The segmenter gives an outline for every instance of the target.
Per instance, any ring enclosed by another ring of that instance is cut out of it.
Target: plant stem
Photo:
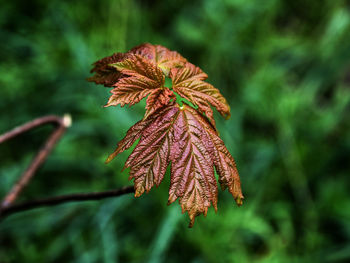
[[[99,200],[107,198],[115,197],[134,192],[134,186],[127,186],[118,189],[100,192],[82,193],[78,193],[59,196],[25,202],[19,204],[15,204],[4,207],[0,209],[0,220],[12,214],[25,211],[42,207],[48,207],[70,202],[93,201]]]
[[[53,116],[46,116],[36,119],[18,127],[0,136],[0,144],[23,133],[32,129],[39,126],[46,124],[54,124],[56,128],[49,137],[44,145],[37,154],[29,166],[17,182],[3,200],[1,204],[0,209],[4,208],[12,204],[17,198],[32,178],[38,169],[44,162],[50,153],[57,142],[65,132],[66,128],[70,126],[71,122],[71,119],[68,115],[63,117]]]

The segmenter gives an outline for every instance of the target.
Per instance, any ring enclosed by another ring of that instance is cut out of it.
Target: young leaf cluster
[[[110,97],[106,106],[128,105],[132,106],[147,97],[144,118],[131,127],[124,138],[119,142],[115,151],[107,158],[108,163],[120,153],[131,147],[138,139],[139,142],[127,160],[124,168],[130,168],[130,179],[134,179],[135,197],[141,196],[145,191],[149,192],[154,185],[159,186],[165,175],[167,168],[170,163],[171,179],[169,192],[168,205],[179,199],[183,212],[188,212],[190,219],[190,227],[194,225],[195,217],[200,214],[206,215],[208,209],[212,204],[217,211],[218,192],[214,169],[215,168],[222,189],[228,189],[238,205],[242,204],[243,197],[239,177],[234,160],[217,133],[212,107],[216,108],[219,113],[226,118],[230,118],[230,109],[226,100],[217,89],[205,81],[208,76],[198,67],[190,63],[178,53],[159,45],[153,45],[147,43],[136,47],[125,53],[117,53],[95,62],[92,70],[93,76],[87,80],[112,88]],[[171,79],[172,87],[166,87],[166,79]],[[177,98],[182,98],[182,104],[177,103]]]

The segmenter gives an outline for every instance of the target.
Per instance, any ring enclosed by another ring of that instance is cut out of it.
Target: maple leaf
[[[145,43],[134,48],[130,50],[130,53],[136,54],[140,55],[144,57],[160,68],[164,73],[167,77],[169,75],[169,71],[173,68],[177,67],[181,67],[188,61],[175,51],[171,51],[163,46],[158,45],[154,45],[147,43]]]
[[[164,88],[153,91],[148,97],[146,103],[146,109],[145,118],[152,114],[156,111],[161,108],[165,105],[169,105],[171,101],[175,101],[176,100],[176,96],[175,95],[169,88],[165,87]]]
[[[230,116],[230,108],[226,100],[218,90],[210,84],[204,81],[208,76],[199,68],[190,63],[186,63],[184,67],[180,68],[173,68],[170,72],[170,78],[172,79],[173,87],[172,85],[173,90],[181,96],[185,98],[193,104],[198,107],[199,111],[205,114],[215,126],[215,121],[213,117],[213,112],[210,106],[211,105],[215,107],[221,115],[228,119]]]
[[[123,75],[123,74],[115,69],[115,67],[111,66],[111,64],[119,62],[123,60],[127,57],[127,55],[123,53],[116,53],[111,56],[106,57],[98,61],[93,64],[94,66],[92,70],[91,69],[91,73],[95,73],[95,75],[87,79],[87,80],[91,82],[95,82],[97,84],[102,84],[107,87],[110,87],[114,85]]]
[[[137,103],[150,94],[150,98],[147,101],[145,118],[158,108],[166,104],[170,101],[175,98],[174,94],[164,87],[164,76],[168,76],[173,80],[173,85],[172,89],[182,97],[194,104],[203,113],[208,117],[211,122],[215,125],[215,121],[213,117],[213,112],[210,105],[214,106],[224,117],[229,118],[230,114],[230,109],[225,99],[218,90],[208,83],[203,81],[208,77],[201,69],[190,63],[177,52],[168,50],[168,49],[159,45],[152,45],[148,43],[136,47],[125,53],[117,53],[111,56],[96,62],[92,72],[97,73],[87,80],[115,88],[111,92],[112,94],[106,106],[112,106],[129,104],[131,106]]]
[[[194,223],[195,217],[200,214],[206,215],[209,208],[212,204],[217,211],[218,192],[214,169],[215,167],[222,190],[228,189],[238,205],[242,204],[243,196],[241,190],[240,180],[234,160],[217,133],[213,116],[212,106],[216,108],[220,114],[226,118],[230,118],[230,108],[222,94],[210,84],[204,81],[208,76],[198,67],[190,63],[178,53],[161,46],[146,43],[136,47],[125,53],[117,53],[96,62],[91,72],[96,74],[87,80],[112,88],[111,95],[106,106],[127,105],[131,106],[139,102],[146,97],[146,112],[143,119],[130,128],[124,138],[119,142],[115,151],[106,160],[107,164],[120,153],[129,148],[139,139],[138,143],[126,162],[124,168],[130,168],[130,179],[134,179],[135,197],[141,196],[145,191],[149,192],[154,185],[159,186],[165,175],[168,165],[171,164],[171,183],[169,191],[168,205],[179,199],[183,214],[186,210],[190,218],[190,228]],[[182,106],[176,103],[176,96],[186,99],[193,107],[184,102]],[[172,81],[172,86],[165,85],[166,80]]]
[[[171,100],[176,98],[172,91],[171,91],[166,87],[164,87],[165,77],[161,70],[143,57],[139,55],[129,55],[128,58],[120,62],[116,63],[112,65],[125,77],[121,78],[113,85],[115,89],[111,90],[112,95],[109,100],[106,106],[112,106],[129,104],[130,107],[140,101],[149,94],[149,96],[146,102],[146,112],[145,117],[164,105],[168,104]]]
[[[93,82],[97,84],[102,84],[107,87],[111,87],[118,82],[118,80],[124,75],[116,68],[111,65],[131,57],[133,55],[138,55],[143,57],[154,65],[160,68],[167,77],[171,68],[184,66],[183,65],[188,61],[175,51],[171,51],[163,46],[146,43],[136,47],[125,53],[116,53],[112,55],[99,60],[93,64],[94,66],[90,73],[95,73],[95,75],[87,79],[88,81]]]
[[[219,181],[223,189],[228,188],[239,206],[243,198],[240,185],[240,181],[234,160],[218,135],[214,127],[200,112],[184,103],[181,107],[174,102],[159,109],[147,118],[140,121],[130,128],[123,140],[119,142],[116,150],[108,157],[107,162],[111,161],[118,154],[131,147],[136,140],[141,139],[127,160],[124,168],[130,168],[130,179],[134,179],[135,194],[136,198],[145,192],[149,192],[154,185],[158,186],[163,179],[168,165],[171,161],[171,181],[168,204],[172,203],[178,199],[183,212],[187,211],[190,218],[190,228],[194,223],[195,217],[200,214],[206,215],[208,209],[212,204],[217,211],[217,185],[214,173],[214,166],[219,176]]]

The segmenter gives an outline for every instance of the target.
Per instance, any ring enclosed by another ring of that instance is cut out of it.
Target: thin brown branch
[[[72,194],[52,197],[45,199],[35,200],[7,206],[0,209],[0,220],[12,214],[25,211],[42,207],[54,206],[57,205],[70,202],[93,201],[114,197],[116,197],[126,194],[135,192],[133,186],[127,186],[119,189],[101,192],[81,193]]]
[[[36,127],[49,123],[60,126],[63,126],[63,118],[54,115],[51,115],[47,116],[41,117],[26,123],[11,130],[7,132],[0,136],[0,144],[8,140],[28,131]]]
[[[1,209],[11,205],[17,198],[22,191],[32,178],[38,169],[44,162],[50,153],[57,142],[61,137],[64,133],[66,129],[70,124],[71,120],[69,116],[66,116],[62,118],[57,116],[46,116],[34,120],[29,122],[10,131],[0,136],[0,143],[4,142],[19,135],[36,127],[46,124],[53,124],[57,127],[52,133],[44,145],[37,154],[33,160],[30,165],[10,191],[6,196],[2,202]]]
[[[71,120],[69,116],[66,116],[62,118],[57,116],[45,116],[31,121],[8,132],[0,136],[0,144],[34,128],[40,126],[47,124],[52,124],[56,126],[56,128],[52,133],[19,180],[14,186],[4,199],[0,207],[0,220],[12,214],[37,208],[44,207],[53,206],[65,203],[72,202],[91,201],[114,197],[134,192],[134,188],[131,186],[124,187],[119,189],[101,192],[81,193],[71,194],[24,202],[17,204],[13,204],[19,195],[32,178],[40,166],[41,166],[48,156],[57,142],[65,132],[66,128],[70,126]]]

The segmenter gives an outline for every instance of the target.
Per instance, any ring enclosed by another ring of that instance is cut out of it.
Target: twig
[[[119,189],[101,192],[84,193],[80,193],[58,196],[52,197],[45,199],[36,200],[25,202],[18,204],[10,205],[1,209],[0,212],[0,220],[12,214],[29,210],[42,207],[53,206],[69,202],[86,201],[91,201],[120,196],[126,194],[135,192],[133,186],[127,186]]]
[[[0,144],[36,127],[46,124],[53,124],[57,127],[47,140],[45,144],[38,153],[30,165],[18,181],[4,199],[0,207],[0,220],[12,214],[16,213],[41,207],[53,206],[69,202],[91,201],[114,197],[134,192],[134,188],[131,186],[123,187],[119,189],[101,192],[80,193],[58,196],[42,199],[24,202],[17,204],[13,204],[26,185],[27,185],[38,169],[46,159],[57,142],[66,130],[71,124],[71,119],[69,115],[67,115],[62,118],[57,116],[47,116],[36,119],[12,130],[0,136]]]
[[[57,127],[50,136],[47,140],[45,144],[38,153],[35,157],[30,165],[10,191],[3,200],[0,208],[1,210],[9,206],[16,200],[18,196],[29,182],[32,178],[39,167],[40,167],[52,150],[54,146],[63,134],[67,127],[71,126],[71,119],[69,115],[67,115],[62,118],[57,116],[47,116],[39,118],[27,123],[12,130],[0,136],[0,144],[27,131],[39,126],[46,124],[53,124]]]
[[[66,115],[62,118],[54,115],[51,115],[47,116],[41,117],[22,125],[17,127],[12,130],[7,132],[0,136],[0,144],[27,131],[39,126],[50,123],[55,124],[60,126],[64,126],[69,127],[71,123],[70,115]]]

